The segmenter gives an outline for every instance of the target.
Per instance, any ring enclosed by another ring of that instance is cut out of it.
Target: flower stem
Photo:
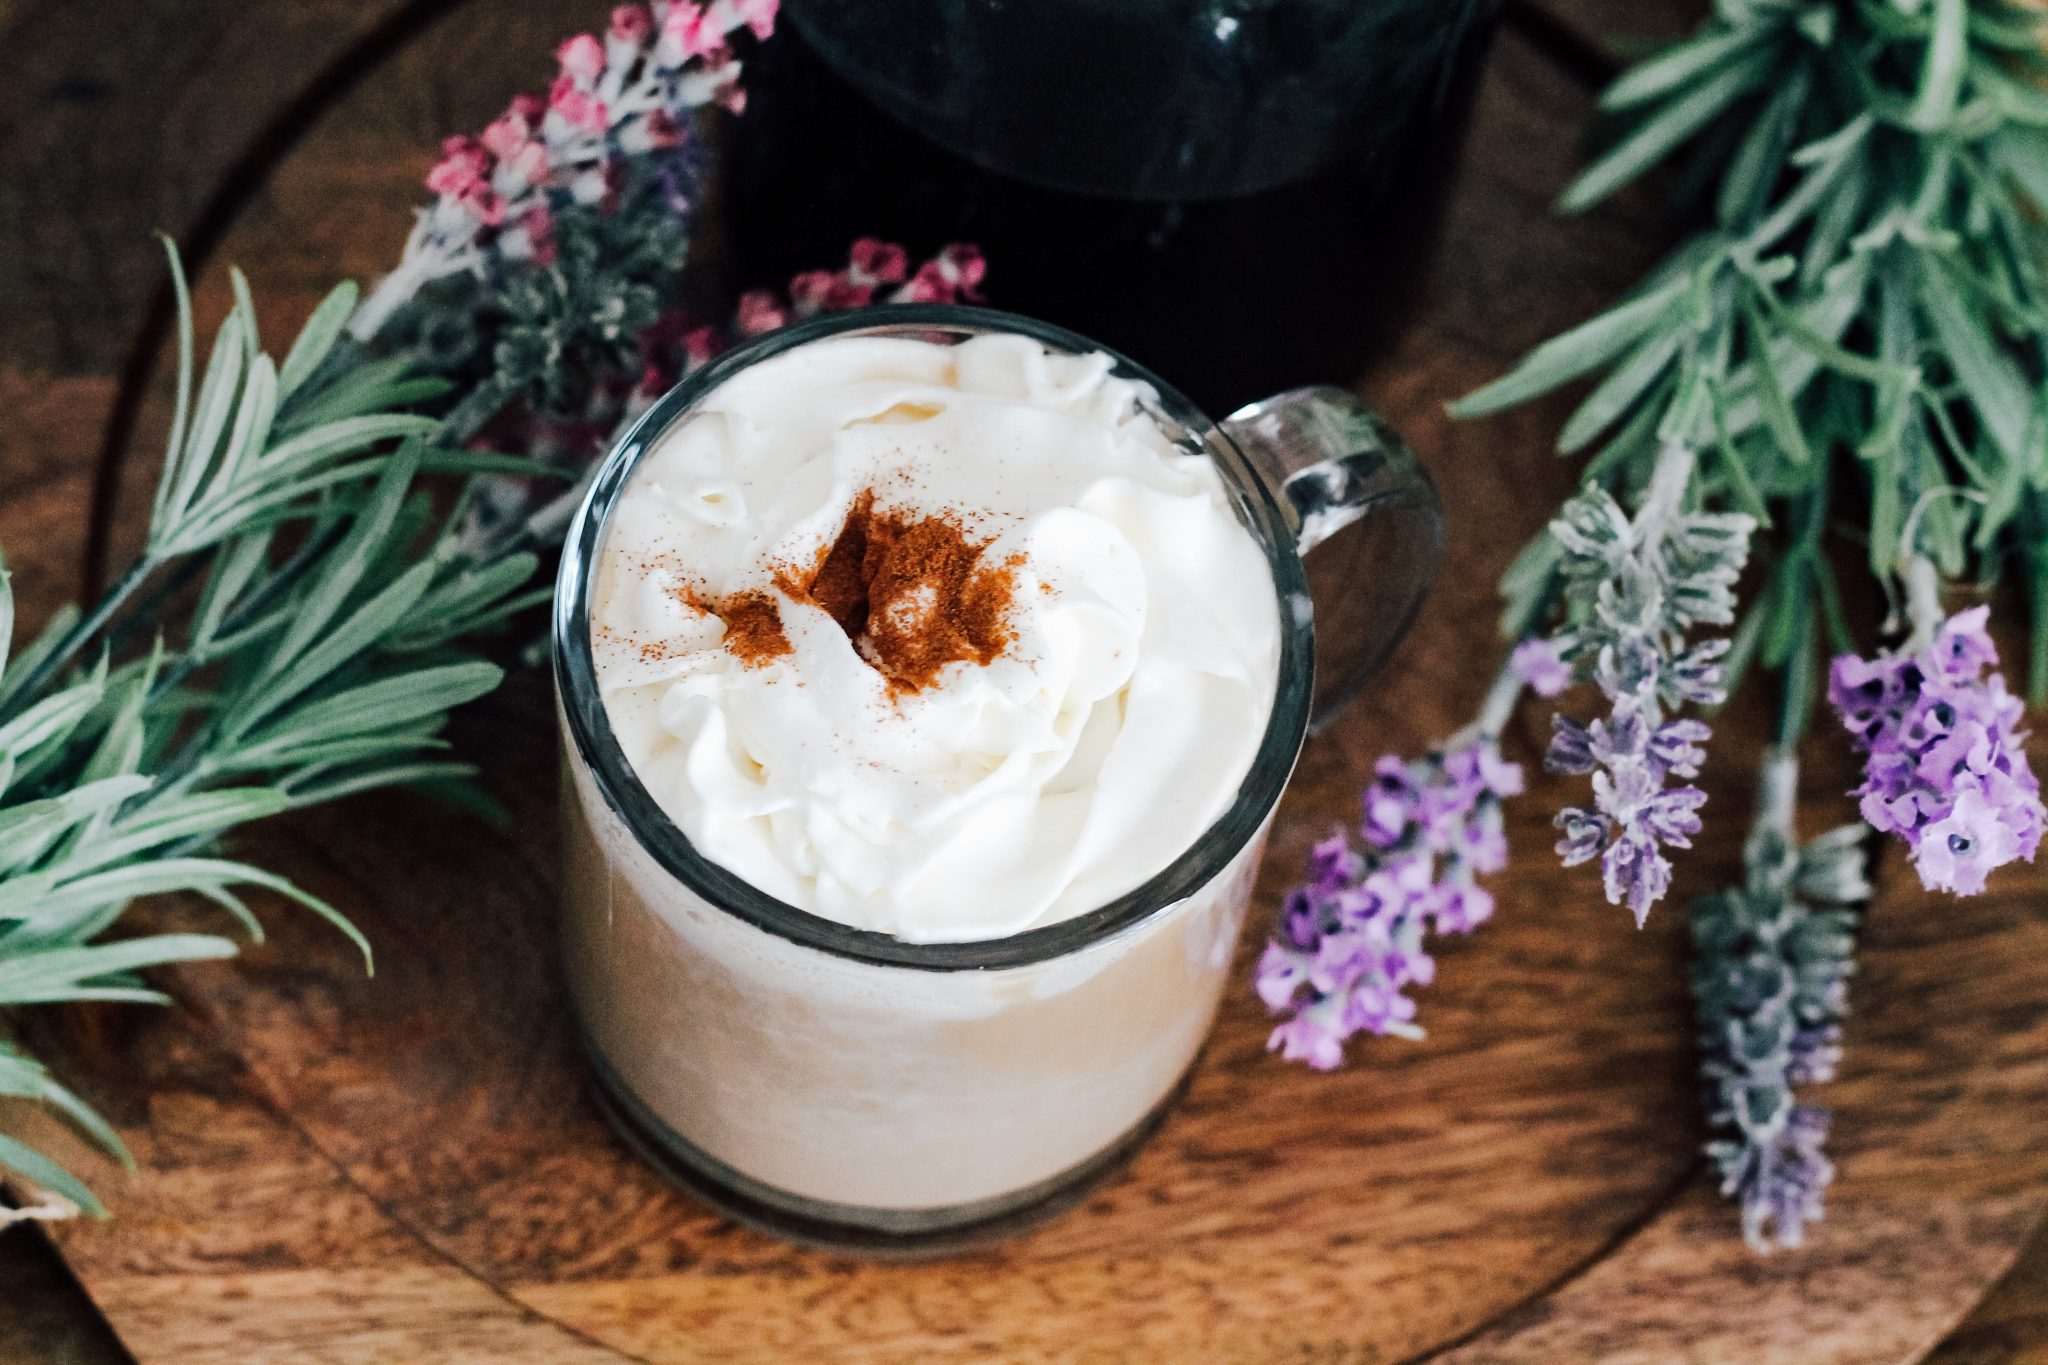
[[[1815,611],[1810,604],[1802,604],[1795,615],[1792,639],[1780,680],[1775,741],[1779,747],[1794,748],[1803,739],[1820,690],[1820,652]],[[1796,576],[1802,580],[1810,578],[1810,571],[1801,570]],[[1790,587],[1789,591],[1801,591],[1807,584],[1801,582]]]
[[[472,389],[447,413],[435,435],[436,440],[447,446],[458,447],[474,436],[505,406],[509,396],[507,389],[495,373]]]
[[[2030,703],[2036,707],[2048,705],[2048,545],[2037,539],[2034,547],[2027,552],[2022,561],[2027,567],[2026,584],[2032,607],[2033,623],[2030,640],[2027,689]]]
[[[416,227],[413,240],[409,242],[399,265],[377,283],[359,305],[347,324],[347,334],[358,342],[367,342],[378,333],[393,313],[413,298],[429,277],[429,272],[422,260],[423,229]]]
[[[1910,631],[1904,650],[1910,653],[1917,653],[1930,645],[1945,616],[1941,602],[1939,574],[1932,560],[1923,555],[1913,554],[1904,564],[1904,573],[1907,595],[1906,607]]]
[[[1797,791],[1798,761],[1796,751],[1791,745],[1779,744],[1767,750],[1759,775],[1758,804],[1755,827],[1759,831],[1768,829],[1785,837],[1788,841],[1792,838],[1794,809]]]
[[[1696,450],[1684,443],[1671,440],[1660,451],[1642,505],[1635,519],[1637,544],[1651,544],[1662,538],[1665,524],[1678,511],[1697,462]]]
[[[1519,701],[1525,686],[1509,663],[1503,663],[1483,702],[1475,724],[1479,733],[1491,738],[1498,738]]]
[[[158,560],[146,555],[135,560],[88,614],[75,623],[58,644],[26,672],[12,675],[0,687],[0,720],[8,719],[19,713],[25,703],[31,703],[53,678],[60,676],[142,585],[158,566]]]
[[[1497,742],[1525,689],[1525,684],[1514,672],[1511,655],[1500,667],[1474,720],[1443,742],[1440,747],[1445,753],[1458,750],[1481,738]]]

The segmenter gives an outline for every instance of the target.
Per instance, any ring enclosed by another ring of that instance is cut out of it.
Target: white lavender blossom
[[[1845,826],[1799,847],[1790,832],[1796,761],[1780,750],[1765,765],[1760,815],[1745,849],[1746,885],[1697,899],[1690,920],[1696,953],[1690,979],[1697,1009],[1705,1106],[1712,1135],[1705,1148],[1721,1179],[1721,1193],[1739,1200],[1744,1238],[1759,1251],[1800,1245],[1805,1224],[1821,1219],[1823,1194],[1834,1172],[1821,1147],[1831,1124],[1826,1110],[1797,1102],[1794,1087],[1831,1080],[1836,1072],[1859,907],[1868,897],[1862,825]]]
[[[1562,550],[1567,622],[1551,641],[1556,656],[1571,663],[1577,677],[1594,681],[1611,704],[1609,715],[1585,725],[1559,713],[1546,765],[1552,772],[1592,776],[1594,806],[1564,808],[1554,821],[1561,834],[1557,850],[1568,867],[1600,858],[1609,903],[1627,904],[1639,925],[1668,890],[1672,871],[1665,847],[1689,848],[1706,795],[1695,786],[1670,782],[1697,776],[1710,730],[1701,720],[1671,716],[1682,705],[1717,705],[1725,696],[1720,660],[1729,643],[1719,637],[1688,643],[1687,634],[1694,626],[1725,626],[1733,622],[1735,582],[1745,561],[1755,521],[1745,514],[1681,511],[1695,459],[1690,449],[1674,444],[1661,453],[1642,506],[1631,519],[1602,487],[1589,486],[1567,504],[1549,531]]]

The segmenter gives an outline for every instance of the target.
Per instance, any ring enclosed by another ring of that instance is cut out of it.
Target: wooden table
[[[570,1065],[550,938],[552,774],[542,689],[529,678],[464,722],[461,737],[515,804],[515,832],[496,836],[403,797],[373,800],[262,831],[250,851],[354,913],[380,948],[374,982],[310,918],[271,907],[272,942],[238,962],[169,973],[177,1008],[32,1020],[71,1078],[118,1121],[142,1163],[133,1180],[94,1170],[117,1220],[57,1228],[58,1263],[32,1232],[0,1236],[0,1358],[21,1361],[291,1361],[1110,1360],[1987,1362],[2048,1359],[2048,1240],[2035,1239],[2048,1198],[2048,937],[2041,871],[2019,870],[1971,902],[1932,902],[1887,849],[1859,976],[1845,1077],[1830,1089],[1841,1175],[1812,1246],[1763,1260],[1745,1251],[1700,1170],[1680,913],[1667,907],[1641,932],[1542,852],[1563,784],[1544,778],[1509,822],[1520,857],[1495,922],[1447,950],[1423,1005],[1427,1041],[1369,1043],[1348,1072],[1320,1077],[1264,1057],[1262,1011],[1235,994],[1182,1107],[1131,1168],[1074,1212],[1004,1249],[919,1267],[869,1265],[791,1249],[722,1221],[661,1185],[604,1130]],[[133,535],[166,417],[163,276],[147,227],[176,232],[200,274],[201,313],[219,317],[230,259],[253,276],[267,334],[283,333],[338,275],[373,276],[392,261],[437,137],[481,125],[514,90],[543,83],[554,41],[602,14],[580,0],[163,0],[88,8],[0,0],[0,335],[0,538],[30,623],[99,574]],[[1454,427],[1440,407],[1624,286],[1657,252],[1660,219],[1646,196],[1569,223],[1549,215],[1612,37],[1675,32],[1697,8],[1684,0],[1535,0],[1516,9],[1494,53],[1424,319],[1361,386],[1423,449],[1449,505],[1454,548],[1443,588],[1371,703],[1306,752],[1259,887],[1268,914],[1313,838],[1352,813],[1359,776],[1381,750],[1415,751],[1477,702],[1497,571],[1572,481],[1545,453],[1557,406]],[[1734,877],[1760,726],[1739,708],[1722,726],[1707,837],[1684,865],[1676,900]],[[1846,758],[1816,760],[1802,796],[1809,830],[1845,816]],[[1526,759],[1541,740],[1533,721],[1509,742]]]

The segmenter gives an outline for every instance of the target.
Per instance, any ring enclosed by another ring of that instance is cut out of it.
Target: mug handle
[[[1310,721],[1311,733],[1324,729],[1363,689],[1407,631],[1437,577],[1444,550],[1444,516],[1435,486],[1408,444],[1356,396],[1332,385],[1297,388],[1245,406],[1219,424],[1274,491],[1287,517],[1308,576],[1314,623],[1315,678]]]

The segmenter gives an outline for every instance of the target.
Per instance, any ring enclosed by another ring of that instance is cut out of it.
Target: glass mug
[[[640,783],[612,733],[596,678],[589,623],[593,582],[610,514],[642,457],[726,378],[761,360],[826,336],[879,335],[956,342],[987,332],[1019,333],[1070,354],[1105,351],[1072,332],[973,307],[895,306],[813,320],[760,337],[694,373],[654,405],[611,451],[567,534],[552,627],[564,767],[563,930],[568,991],[601,1101],[624,1136],[666,1176],[729,1214],[791,1239],[874,1252],[941,1250],[998,1237],[1068,1203],[1134,1149],[1168,1108],[1214,1020],[1273,813],[1306,732],[1352,697],[1404,631],[1436,574],[1443,524],[1434,488],[1411,452],[1351,395],[1328,387],[1293,390],[1215,424],[1139,366],[1115,357],[1117,373],[1152,387],[1154,419],[1185,448],[1211,457],[1271,570],[1281,637],[1275,696],[1257,754],[1228,810],[1169,866],[1116,900],[1064,921],[990,941],[914,944],[824,919],[770,897],[695,851]],[[1324,618],[1344,624],[1314,643],[1310,574]]]

